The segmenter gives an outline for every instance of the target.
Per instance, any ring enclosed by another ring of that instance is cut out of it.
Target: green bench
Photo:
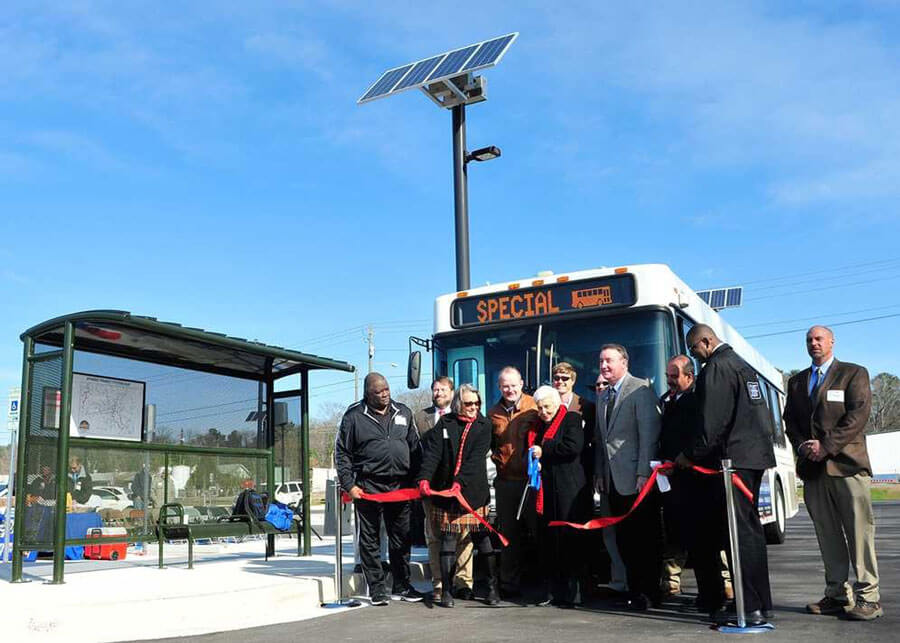
[[[293,520],[290,529],[281,531],[266,521],[260,521],[248,516],[225,516],[214,522],[195,524],[185,523],[183,506],[179,503],[169,503],[163,505],[160,509],[156,527],[159,552],[158,565],[160,569],[164,568],[164,544],[166,540],[188,540],[188,569],[193,569],[193,541],[205,539],[260,535],[273,536],[279,534],[295,534],[297,538],[297,555],[302,556],[302,538],[303,526],[301,521]],[[274,555],[274,539],[266,538],[265,556]]]

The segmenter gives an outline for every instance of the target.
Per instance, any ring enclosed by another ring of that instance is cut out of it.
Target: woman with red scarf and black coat
[[[547,583],[547,593],[538,605],[553,604],[562,608],[574,608],[576,599],[578,572],[577,568],[579,539],[570,527],[548,527],[550,521],[584,522],[589,519],[591,503],[590,492],[581,458],[584,439],[581,416],[562,405],[558,392],[550,386],[541,386],[534,392],[534,397],[541,422],[536,430],[528,434],[529,448],[540,463],[541,487],[535,497],[538,520],[539,545],[541,568]]]
[[[468,534],[474,546],[488,561],[489,592],[485,602],[489,605],[499,605],[497,566],[489,533],[485,524],[463,508],[457,499],[431,495],[433,491],[449,490],[456,483],[467,503],[484,521],[488,517],[490,501],[490,491],[487,478],[486,459],[491,446],[492,423],[480,413],[481,400],[478,390],[471,385],[463,384],[456,390],[452,404],[452,413],[442,416],[433,429],[427,432],[423,439],[423,461],[418,477],[419,489],[423,496],[430,496],[431,524],[439,524],[441,529],[440,570],[442,577],[442,591],[439,604],[444,607],[454,607],[452,591],[458,539]]]

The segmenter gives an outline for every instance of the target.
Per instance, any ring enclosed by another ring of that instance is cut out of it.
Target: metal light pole
[[[452,108],[453,163],[456,263],[456,285],[457,291],[467,290],[470,286],[469,233],[468,208],[467,168],[466,149],[465,104],[459,104]]]

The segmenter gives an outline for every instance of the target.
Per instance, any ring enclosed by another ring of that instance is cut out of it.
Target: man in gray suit
[[[600,372],[609,385],[604,396],[598,399],[595,444],[595,491],[607,495],[613,515],[623,515],[633,506],[639,492],[651,475],[651,460],[656,459],[661,426],[660,412],[657,397],[646,380],[634,377],[628,371],[628,353],[623,345],[607,344],[600,349]],[[660,602],[659,573],[662,555],[661,545],[659,501],[654,489],[630,516],[615,527],[617,544],[626,567],[629,590],[627,609],[642,611]]]

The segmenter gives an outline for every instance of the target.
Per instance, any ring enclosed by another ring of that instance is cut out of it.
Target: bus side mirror
[[[409,389],[415,389],[419,388],[421,368],[421,351],[415,351],[410,353],[408,361],[407,378],[407,385]]]

